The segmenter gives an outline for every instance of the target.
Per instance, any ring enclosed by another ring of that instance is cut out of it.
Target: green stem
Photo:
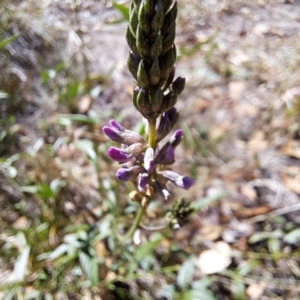
[[[148,136],[148,143],[151,148],[155,149],[156,147],[156,119],[152,120],[147,120],[149,121]]]
[[[146,207],[140,207],[140,208],[135,217],[134,221],[132,225],[125,235],[121,235],[118,233],[116,228],[114,229],[115,233],[118,239],[121,243],[132,237],[132,236],[138,227],[141,220],[146,210]]]

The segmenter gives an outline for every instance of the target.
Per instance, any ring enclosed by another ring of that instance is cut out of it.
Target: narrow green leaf
[[[148,255],[148,254],[153,252],[155,248],[159,245],[163,237],[159,236],[157,238],[144,244],[137,248],[137,249],[135,252],[135,257],[138,261],[144,258],[144,256]]]
[[[114,8],[116,8],[123,16],[126,21],[129,21],[129,8],[122,4],[119,4],[115,2],[111,3],[113,4]]]
[[[191,203],[191,206],[194,210],[196,212],[213,203],[228,195],[228,193],[226,192],[222,193],[221,193],[215,196],[199,199]]]
[[[20,34],[19,33],[17,34],[12,36],[5,39],[1,41],[0,42],[0,49],[2,49],[3,48],[14,40],[19,37]]]
[[[88,157],[94,160],[97,158],[97,155],[94,149],[94,145],[92,141],[85,139],[81,139],[83,140],[78,140],[74,142],[74,144],[77,148],[83,152],[88,155]]]
[[[300,241],[300,228],[296,228],[298,229],[293,230],[284,236],[283,240],[285,240],[283,241],[290,244],[294,244]]]

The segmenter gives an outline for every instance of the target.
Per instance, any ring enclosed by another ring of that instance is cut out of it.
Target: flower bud
[[[144,1],[140,7],[138,15],[139,26],[141,30],[145,33],[146,36],[148,36],[151,30],[150,22],[149,22],[145,7],[145,3]]]
[[[171,109],[163,113],[162,114],[161,119],[159,125],[157,129],[157,140],[158,142],[162,140],[165,136],[167,136],[173,127],[176,123],[179,117],[179,113],[178,113],[176,108],[174,107],[171,108]]]
[[[175,22],[174,22],[169,31],[164,35],[162,43],[162,54],[164,54],[168,52],[172,47],[172,46],[174,43],[176,32],[176,26]]]
[[[156,12],[153,18],[151,23],[151,27],[153,31],[154,32],[158,32],[162,27],[164,19],[164,9],[163,5],[162,0],[159,0],[157,1]]]
[[[176,130],[174,134],[172,136],[169,141],[169,144],[173,149],[177,147],[181,141],[183,137],[183,132],[180,128],[179,130]]]
[[[138,15],[136,11],[137,10],[132,10],[130,13],[130,18],[129,22],[131,33],[132,33],[134,37],[135,36],[138,24]]]
[[[127,66],[132,76],[136,79],[137,79],[137,75],[139,64],[139,60],[138,58],[133,51],[129,51],[128,57],[127,60]]]
[[[174,56],[174,45],[168,52],[161,57],[160,62],[161,76],[163,77],[167,77],[172,70],[173,67],[176,59],[176,56]]]
[[[136,34],[136,45],[138,52],[139,55],[144,57],[148,57],[149,55],[149,48],[148,43],[144,35],[141,27],[139,26],[138,26]]]
[[[155,112],[159,111],[160,108],[163,100],[163,93],[160,87],[159,86],[153,97],[151,103],[151,108],[153,112]]]
[[[158,84],[160,80],[160,71],[158,58],[156,58],[153,63],[151,67],[150,72],[149,72],[151,84],[154,85]]]
[[[157,172],[161,175],[166,179],[170,181],[179,187],[180,187],[187,190],[194,184],[194,180],[191,178],[186,176],[182,176],[172,171],[166,170],[167,171],[163,171]]]
[[[132,33],[128,25],[126,32],[126,39],[127,43],[130,48],[134,53],[138,53],[138,50],[136,44],[136,39],[134,35]]]
[[[148,100],[147,90],[143,89],[139,89],[139,92],[136,99],[136,102],[133,102],[138,111],[146,118],[148,116],[152,113],[151,105],[149,99]]]
[[[164,11],[167,12],[173,1],[174,0],[164,0],[163,3]]]
[[[150,58],[153,59],[157,58],[161,55],[162,49],[162,36],[161,31],[159,31],[154,42],[151,46],[150,51]]]
[[[140,154],[144,149],[144,145],[141,143],[135,143],[131,145],[126,148],[125,149],[124,151],[134,157]]]
[[[181,77],[179,77],[171,84],[170,89],[172,91],[177,95],[181,94],[184,89],[185,85],[185,78]]]
[[[144,89],[148,89],[150,85],[150,80],[146,71],[144,63],[144,60],[141,60],[138,67],[137,75],[137,79],[139,87],[140,87]]]
[[[149,16],[151,16],[153,14],[154,10],[154,1],[152,0],[144,0],[144,7],[145,13]]]
[[[177,1],[176,1],[173,6],[171,10],[169,11],[165,17],[164,21],[163,30],[162,28],[162,33],[164,36],[166,32],[170,30],[170,29],[173,25],[175,22],[177,15]]]
[[[177,101],[177,95],[173,92],[169,92],[166,96],[165,94],[160,110],[160,112],[164,112],[171,109],[176,103]]]

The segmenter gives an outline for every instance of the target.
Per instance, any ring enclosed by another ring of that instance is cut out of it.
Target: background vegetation
[[[116,181],[114,176],[117,166],[105,154],[111,144],[100,130],[113,117],[125,127],[143,131],[142,121],[131,103],[132,81],[126,67],[127,47],[124,36],[128,17],[128,2],[86,0],[82,1],[4,1],[0,3],[0,295],[1,299],[206,299],[299,299],[300,273],[299,185],[300,173],[299,114],[300,110],[299,37],[300,7],[298,1],[242,1],[211,1],[180,0],[176,43],[178,51],[177,74],[186,77],[187,86],[176,105],[182,115],[178,126],[184,130],[184,141],[177,150],[180,171],[196,179],[196,185],[186,194],[173,190],[176,198],[185,197],[197,211],[177,231],[162,227],[163,217],[172,205],[159,199],[151,203],[141,227],[136,231],[132,240],[121,240],[116,237],[130,227],[138,206],[127,197],[133,187]]]

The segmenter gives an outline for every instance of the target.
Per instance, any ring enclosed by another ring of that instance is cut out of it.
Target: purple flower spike
[[[186,176],[182,176],[172,171],[166,170],[167,171],[163,171],[159,172],[162,176],[172,182],[176,185],[184,189],[188,190],[194,183],[194,179],[191,178]]]
[[[124,163],[129,161],[132,160],[132,154],[129,154],[122,150],[114,147],[110,147],[107,152],[110,157],[114,160],[121,163]]]
[[[116,174],[115,175],[116,178],[121,180],[123,181],[127,181],[136,179],[139,174],[143,172],[145,172],[144,168],[140,166],[134,166],[130,168],[122,168],[118,169]]]
[[[104,126],[102,129],[105,134],[112,140],[119,143],[123,143],[123,140],[119,133],[115,131],[115,130],[108,126]]]
[[[149,177],[148,173],[143,173],[139,175],[138,184],[139,188],[144,189],[149,182]]]
[[[147,148],[146,153],[145,151],[144,161],[144,165],[145,169],[149,172],[152,172],[155,166],[154,157],[154,152],[153,148],[149,148],[151,147]]]
[[[173,148],[177,147],[181,141],[183,136],[183,132],[180,128],[178,131],[177,129],[171,138],[170,137],[169,143]]]

